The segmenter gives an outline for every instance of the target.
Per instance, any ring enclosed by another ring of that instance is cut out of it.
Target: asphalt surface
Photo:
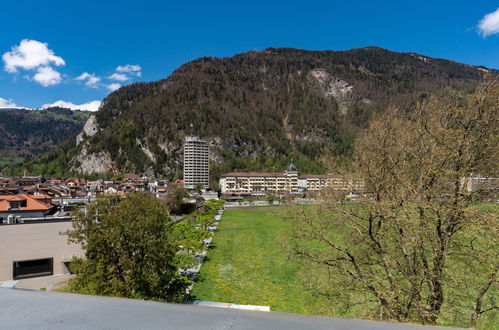
[[[357,330],[400,329],[405,330],[428,329],[450,329],[438,327],[427,327],[415,325],[344,319],[294,314],[270,312],[257,312],[179,304],[173,304],[127,299],[59,293],[0,288],[0,329],[168,329],[187,329],[191,330],[206,329],[238,329],[281,330],[334,329]]]

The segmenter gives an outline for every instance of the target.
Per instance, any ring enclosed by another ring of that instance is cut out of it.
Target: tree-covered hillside
[[[323,170],[317,159],[325,153],[348,154],[357,131],[364,127],[373,114],[384,111],[390,103],[405,108],[432,93],[445,93],[449,88],[467,91],[473,88],[487,69],[410,53],[397,53],[375,47],[344,51],[309,51],[293,49],[270,49],[249,52],[226,58],[201,58],[185,64],[165,79],[155,82],[130,84],[112,93],[104,100],[89,133],[82,133],[79,145],[69,140],[65,148],[23,165],[31,171],[49,175],[58,167],[57,172],[103,172],[112,168],[175,177],[181,177],[182,159],[182,140],[185,135],[194,134],[210,141],[213,176],[228,170],[283,170],[286,163],[293,159],[301,170],[307,172],[319,172]]]
[[[56,146],[71,136],[79,132],[89,115],[89,112],[76,111],[55,107],[42,110],[6,109],[0,112],[0,168],[50,151]]]

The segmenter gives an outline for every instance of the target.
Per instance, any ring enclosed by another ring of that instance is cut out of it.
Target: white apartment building
[[[209,188],[209,149],[208,142],[202,140],[198,137],[194,136],[186,136],[184,143],[184,167],[183,171],[184,181],[184,187],[188,189],[194,189],[197,185],[201,185],[205,189]]]

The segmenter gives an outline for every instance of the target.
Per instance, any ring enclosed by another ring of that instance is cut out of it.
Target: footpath
[[[214,215],[214,222],[212,226],[208,227],[208,231],[213,235],[203,241],[204,248],[202,252],[196,253],[194,257],[195,259],[195,266],[185,269],[179,269],[179,274],[182,276],[187,276],[188,279],[192,281],[195,279],[198,274],[207,253],[215,232],[217,228],[222,216],[224,212],[224,208],[218,210],[218,214]],[[189,295],[192,290],[193,285],[190,285],[186,291],[186,295]]]

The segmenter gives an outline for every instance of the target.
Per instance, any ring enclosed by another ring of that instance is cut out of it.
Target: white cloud
[[[114,91],[120,88],[121,86],[121,84],[117,83],[114,83],[106,85],[107,89],[112,92],[113,91]]]
[[[97,111],[101,103],[101,101],[96,100],[86,103],[78,105],[74,104],[74,103],[61,100],[59,100],[55,102],[50,104],[45,104],[40,108],[44,109],[50,107],[60,107],[69,108],[73,110]]]
[[[30,70],[36,70],[36,73],[31,77],[28,75],[24,75],[25,78],[36,81],[45,87],[58,84],[62,81],[62,77],[60,73],[53,69],[52,65],[59,66],[65,65],[65,61],[60,57],[55,55],[55,54],[52,50],[48,48],[48,44],[33,40],[25,39],[20,42],[20,44],[12,47],[10,52],[6,52],[2,56],[5,71],[11,73],[15,73],[19,72],[19,69]]]
[[[55,55],[53,51],[47,47],[49,45],[35,40],[23,39],[18,46],[13,46],[10,52],[7,52],[3,54],[2,58],[4,62],[4,67],[5,71],[12,73],[18,72],[18,67],[27,70],[34,69],[40,66],[46,66],[52,64],[56,66],[65,65],[65,61],[60,57]]]
[[[142,77],[141,70],[141,65],[136,65],[127,64],[125,65],[116,67],[116,72],[106,78],[108,79],[123,82],[132,79],[133,76],[138,77]],[[122,86],[118,83],[112,83],[105,86],[112,92]]]
[[[490,13],[485,15],[480,21],[478,25],[479,31],[480,34],[484,37],[499,33],[499,8],[497,8],[496,11]]]
[[[94,75],[96,74],[89,74],[88,72],[84,72],[79,76],[73,79],[85,82],[86,85],[93,88],[97,88],[98,86],[96,85],[100,82],[101,78],[96,76]]]
[[[117,72],[125,72],[132,73],[138,77],[140,77],[142,76],[141,71],[141,66],[139,65],[132,65],[128,64],[123,66],[118,66],[116,69]]]
[[[107,77],[108,79],[120,81],[125,81],[131,79],[131,78],[124,74],[120,73],[115,73]]]
[[[16,105],[13,101],[12,99],[5,99],[0,97],[0,107],[16,107]]]
[[[123,66],[118,66],[116,69],[116,71],[121,72],[132,72],[141,71],[141,66],[139,65],[132,65],[128,64]]]
[[[61,74],[50,67],[48,66],[42,66],[37,69],[37,73],[33,76],[33,80],[34,80],[39,83],[43,86],[46,87],[60,83],[62,79]]]

